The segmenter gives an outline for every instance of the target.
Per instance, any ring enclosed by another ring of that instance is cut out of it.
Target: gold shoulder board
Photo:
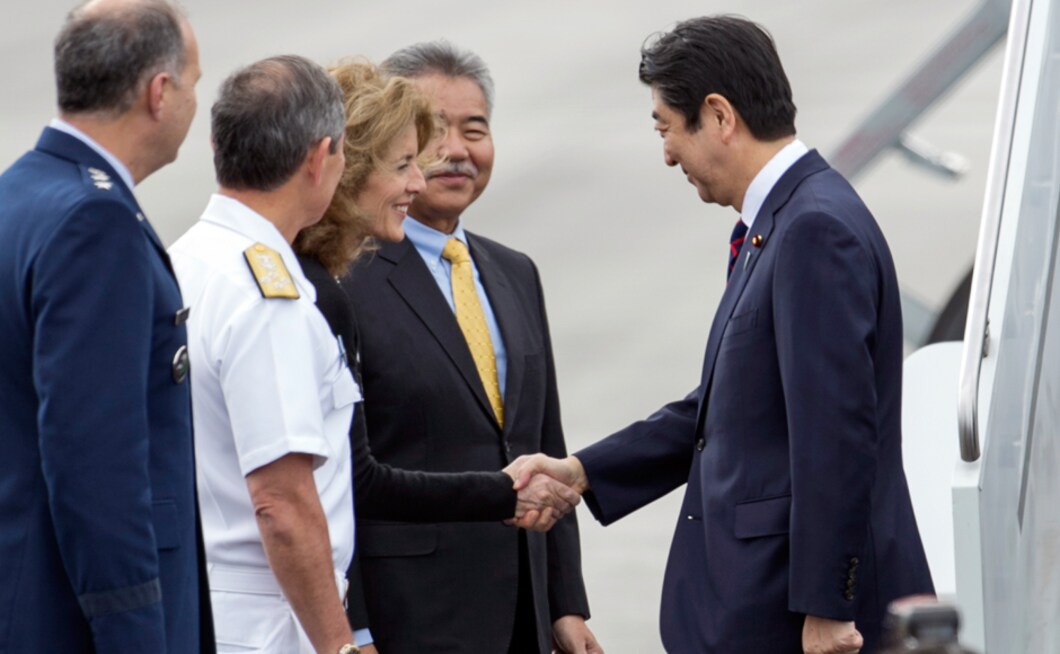
[[[281,298],[296,299],[300,297],[295,284],[281,257],[280,253],[260,243],[256,243],[244,251],[244,257],[257,283],[264,298]]]

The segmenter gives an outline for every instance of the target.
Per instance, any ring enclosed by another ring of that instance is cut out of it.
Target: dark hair
[[[230,189],[268,191],[278,188],[296,172],[312,147],[324,138],[331,137],[331,152],[336,152],[342,141],[345,124],[342,91],[334,79],[319,65],[299,56],[286,55],[267,58],[236,71],[223,82],[211,113],[216,177],[219,184]]]
[[[696,18],[681,22],[671,31],[651,39],[641,50],[640,81],[655,88],[663,101],[685,116],[687,129],[694,132],[700,128],[700,110],[706,95],[719,93],[731,103],[757,140],[770,141],[795,134],[794,122],[796,111],[790,86],[771,37],[764,28],[742,17],[722,15]]]
[[[143,0],[105,8],[88,7],[82,4],[70,12],[54,46],[56,84],[59,109],[65,113],[108,112],[119,115],[130,108],[143,84],[159,72],[171,72],[177,85],[184,66],[184,44],[181,26],[183,15],[175,5],[165,0]]]
[[[492,112],[494,97],[494,84],[485,62],[477,55],[469,51],[459,49],[444,39],[435,41],[418,43],[401,49],[390,55],[381,65],[382,70],[388,74],[410,78],[414,78],[436,73],[455,78],[464,77],[471,79],[478,85],[484,96],[488,117]]]

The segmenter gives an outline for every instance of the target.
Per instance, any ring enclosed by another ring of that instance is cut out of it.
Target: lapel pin
[[[752,245],[757,248],[762,246],[764,242],[763,238],[760,234],[756,234],[752,239]]]

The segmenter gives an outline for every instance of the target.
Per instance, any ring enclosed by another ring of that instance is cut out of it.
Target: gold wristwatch
[[[349,643],[344,645],[339,649],[338,654],[359,654],[360,650],[354,643]]]

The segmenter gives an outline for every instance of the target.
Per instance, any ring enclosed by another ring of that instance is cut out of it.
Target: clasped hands
[[[560,518],[574,510],[588,486],[587,478],[579,461],[573,455],[562,459],[555,459],[542,454],[522,455],[503,470],[513,479],[513,488],[517,493],[516,515],[505,523],[529,530],[544,532],[550,530]]]

